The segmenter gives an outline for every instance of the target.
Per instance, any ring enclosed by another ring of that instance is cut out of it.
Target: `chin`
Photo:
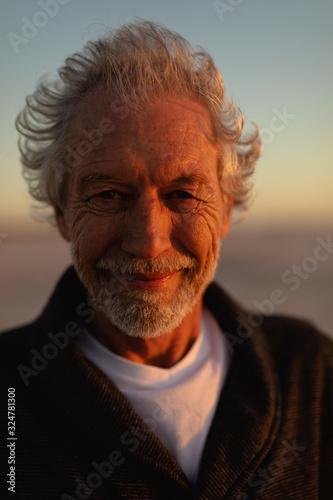
[[[189,315],[200,298],[201,294],[196,295],[184,289],[179,290],[175,297],[166,304],[164,298],[161,294],[143,292],[145,293],[128,293],[126,298],[121,294],[114,294],[105,288],[101,288],[98,293],[92,300],[97,309],[103,313],[107,320],[121,330],[125,335],[138,338],[156,338],[169,332],[179,327],[187,315]]]

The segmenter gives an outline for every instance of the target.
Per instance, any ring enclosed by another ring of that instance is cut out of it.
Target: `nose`
[[[124,229],[122,241],[122,250],[140,259],[153,259],[171,248],[171,242],[170,238],[171,224],[170,216],[162,202],[157,195],[145,195],[139,197],[129,215],[128,223]]]

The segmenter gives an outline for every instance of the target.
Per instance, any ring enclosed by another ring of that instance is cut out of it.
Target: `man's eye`
[[[118,191],[114,190],[106,190],[97,194],[96,197],[105,199],[109,200],[114,199],[119,199],[121,198],[121,194]]]
[[[165,203],[171,211],[185,213],[192,213],[198,209],[200,202],[195,196],[188,192],[183,190],[174,190],[166,195],[165,199]]]
[[[185,191],[179,190],[177,190],[172,192],[167,195],[167,198],[172,199],[176,198],[180,199],[193,198],[193,196],[189,193]]]
[[[122,207],[126,206],[127,204],[126,202],[128,198],[125,193],[117,190],[109,189],[100,192],[90,197],[87,201],[88,206],[92,209],[98,211],[102,211],[102,212],[118,210]]]

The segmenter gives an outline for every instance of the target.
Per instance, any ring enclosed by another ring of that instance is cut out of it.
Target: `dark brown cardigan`
[[[16,498],[20,500],[127,499],[233,499],[292,500],[333,499],[333,343],[307,323],[284,317],[255,317],[240,308],[216,285],[211,285],[205,295],[205,304],[212,312],[229,339],[233,355],[232,363],[205,446],[196,488],[192,489],[180,467],[168,451],[134,411],[128,401],[109,379],[83,357],[76,343],[80,321],[89,325],[93,314],[87,301],[85,291],[72,268],[63,276],[41,316],[32,324],[0,335],[1,387],[1,459],[0,498]],[[7,387],[14,387],[16,396],[15,494],[8,492],[9,454],[7,427]]]

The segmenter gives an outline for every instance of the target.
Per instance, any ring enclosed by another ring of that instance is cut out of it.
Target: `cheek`
[[[203,267],[208,259],[216,258],[218,255],[220,243],[220,238],[219,238],[222,220],[222,208],[221,210],[215,206],[209,207],[205,206],[204,209],[199,210],[191,215],[183,216],[178,228],[178,234],[183,244],[197,259]]]
[[[72,244],[76,254],[80,256],[82,262],[88,263],[92,263],[104,253],[107,247],[111,246],[119,238],[119,232],[110,215],[105,215],[101,214],[97,215],[92,213],[85,207],[80,207],[73,207],[72,228]]]

